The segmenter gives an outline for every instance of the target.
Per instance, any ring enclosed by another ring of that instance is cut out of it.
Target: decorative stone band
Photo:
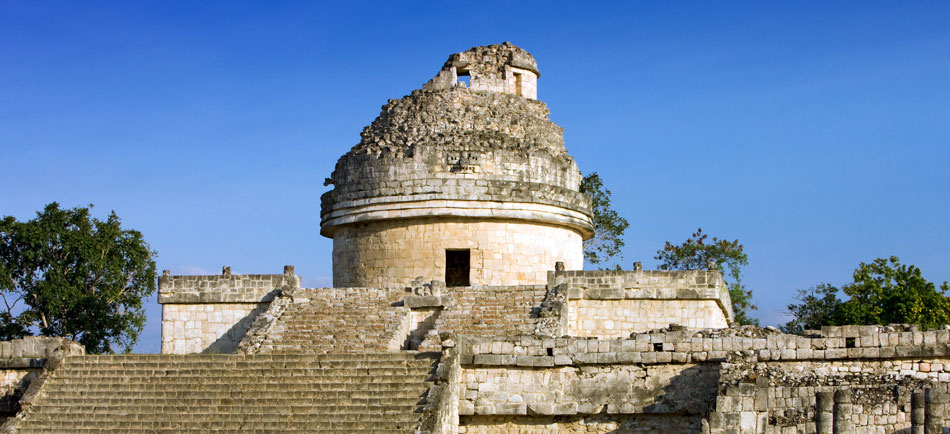
[[[221,275],[171,275],[166,271],[159,278],[159,293],[158,300],[160,304],[242,303],[251,303],[268,302],[272,300],[277,289],[288,288],[298,288],[302,285],[300,276],[294,275],[292,266],[286,266],[284,274],[257,274],[231,275],[229,267],[225,267],[225,273]]]
[[[760,337],[729,336],[744,329],[706,330],[670,330],[636,334],[627,339],[565,338],[539,338],[528,336],[504,338],[480,338],[461,336],[456,339],[462,365],[545,367],[576,365],[619,364],[679,364],[709,362],[821,361],[828,360],[943,358],[950,356],[950,330],[920,331],[908,326],[865,326],[858,337],[808,337],[771,332],[766,329],[757,329]]]
[[[548,183],[499,179],[485,179],[486,175],[478,174],[441,176],[427,172],[425,178],[404,179],[382,182],[366,182],[338,185],[332,190],[323,194],[321,198],[322,215],[338,208],[356,206],[382,201],[411,201],[444,199],[531,202],[558,206],[589,214],[591,202],[587,196],[575,190],[553,183]]]
[[[536,203],[514,202],[498,202],[474,200],[455,200],[441,199],[427,200],[399,199],[391,197],[362,201],[362,205],[339,207],[323,215],[321,234],[331,238],[338,227],[347,224],[394,219],[442,217],[456,217],[486,219],[515,219],[567,227],[579,232],[584,240],[594,236],[591,217],[578,211],[557,206]]]
[[[720,272],[715,270],[678,271],[654,270],[614,271],[610,270],[593,271],[574,270],[570,271],[548,271],[548,284],[551,288],[561,285],[566,289],[568,300],[640,300],[713,301],[718,305],[728,322],[733,318],[732,302],[726,285]]]

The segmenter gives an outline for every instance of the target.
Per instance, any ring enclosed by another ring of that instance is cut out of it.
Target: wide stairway
[[[26,410],[18,433],[243,433],[412,432],[417,426],[436,360],[429,355],[412,352],[309,355],[270,354],[250,355],[182,355],[69,356],[63,365],[51,373],[40,394]]]
[[[404,292],[357,288],[352,289],[308,290],[309,302],[291,304],[280,317],[273,329],[269,330],[259,349],[258,353],[318,353],[399,350],[402,343],[402,336],[395,336],[408,312],[408,308],[392,306],[393,302],[400,299]]]

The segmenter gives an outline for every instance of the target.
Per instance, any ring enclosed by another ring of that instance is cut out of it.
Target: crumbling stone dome
[[[543,283],[557,260],[576,270],[582,267],[582,240],[593,236],[588,198],[578,191],[581,174],[565,148],[561,128],[549,120],[547,105],[534,99],[538,74],[535,60],[523,50],[508,43],[475,48],[452,55],[434,79],[402,99],[388,101],[378,118],[363,130],[360,143],[340,158],[328,182],[335,187],[322,196],[321,233],[334,239],[334,286],[406,286],[416,277],[448,280],[452,252],[468,251],[468,276],[456,282],[468,284],[516,284]],[[468,74],[470,87],[457,79]]]

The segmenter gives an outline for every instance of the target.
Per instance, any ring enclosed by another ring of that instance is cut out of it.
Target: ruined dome
[[[589,199],[578,191],[581,178],[577,165],[564,147],[562,129],[549,120],[547,105],[536,100],[538,71],[536,61],[525,51],[507,43],[476,48],[451,55],[435,78],[401,99],[388,101],[377,118],[361,132],[361,141],[339,159],[329,181],[335,188],[322,196],[321,235],[333,238],[333,286],[404,287],[417,278],[444,280],[448,286],[543,284],[558,261],[571,270],[583,267],[583,240],[593,236]]]
[[[329,238],[340,225],[379,219],[438,216],[526,218],[569,227],[581,233],[584,239],[593,235],[590,217],[589,199],[578,191],[581,175],[576,164],[564,146],[562,129],[549,119],[547,105],[536,100],[537,62],[526,51],[507,42],[503,44],[478,47],[450,56],[436,77],[406,97],[388,101],[377,118],[362,131],[360,143],[340,158],[329,180],[335,188],[322,196],[321,233]],[[468,86],[457,77],[469,76]]]

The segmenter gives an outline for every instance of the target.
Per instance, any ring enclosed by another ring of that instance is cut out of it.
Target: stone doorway
[[[446,286],[450,287],[463,286],[470,286],[470,268],[471,254],[470,249],[446,249],[446,271],[445,278]]]

